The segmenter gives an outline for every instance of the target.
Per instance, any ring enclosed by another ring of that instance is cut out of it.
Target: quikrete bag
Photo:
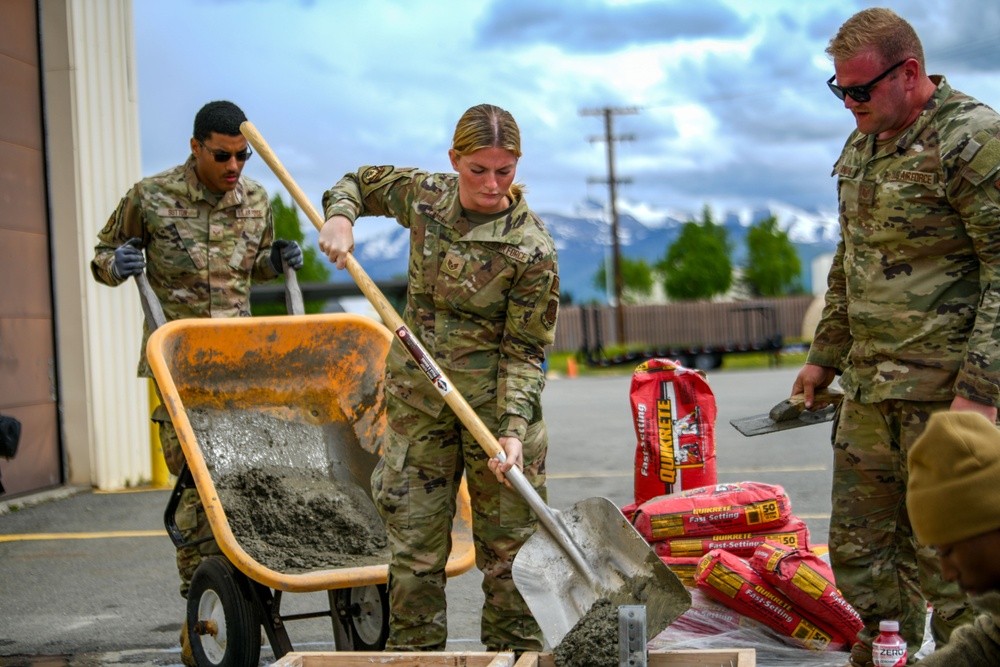
[[[772,531],[739,533],[724,535],[700,536],[671,538],[651,543],[655,552],[660,557],[700,557],[715,549],[720,549],[744,558],[752,558],[759,546],[769,541],[787,546],[792,549],[809,549],[809,534],[807,525],[798,517],[792,516],[783,526]]]
[[[707,536],[773,530],[785,525],[791,517],[791,501],[781,486],[754,482],[741,482],[703,487],[651,499],[637,507],[631,518],[633,525],[648,542],[683,536]]]
[[[666,359],[657,358],[641,363],[633,373],[630,390],[630,399],[637,442],[634,463],[634,505],[640,505],[648,499],[678,491],[711,485],[717,483],[715,441],[716,401],[706,379],[701,373]]]
[[[849,639],[853,639],[864,626],[863,622],[856,610],[846,601],[834,583],[834,575],[831,568],[817,555],[808,550],[796,549],[766,541],[756,549],[750,560],[751,567],[769,583],[780,591],[799,608],[824,626]]]
[[[713,599],[739,612],[763,623],[777,632],[792,639],[794,643],[813,650],[839,650],[847,646],[847,639],[823,627],[796,608],[790,600],[775,588],[769,585],[751,566],[749,562],[725,551],[715,550],[704,556],[699,563],[696,573],[696,587]]]
[[[679,557],[667,556],[660,556],[660,560],[675,574],[676,574],[686,588],[695,588],[695,573],[702,556]]]

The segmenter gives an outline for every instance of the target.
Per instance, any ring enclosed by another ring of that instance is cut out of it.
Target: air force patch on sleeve
[[[393,170],[393,166],[373,166],[368,168],[362,173],[361,178],[362,182],[366,184],[375,184],[391,173]]]

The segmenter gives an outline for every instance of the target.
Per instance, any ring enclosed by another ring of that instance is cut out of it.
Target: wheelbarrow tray
[[[240,458],[255,455],[245,444],[219,446],[213,438],[201,443],[191,420],[197,411],[256,413],[298,424],[348,430],[355,436],[333,446],[344,449],[333,453],[354,484],[370,496],[368,475],[378,455],[386,425],[383,388],[384,362],[393,336],[385,327],[369,318],[348,314],[178,320],[164,324],[149,337],[147,356],[218,545],[230,562],[251,580],[280,591],[309,592],[384,584],[387,580],[388,563],[290,573],[277,571],[259,562],[244,549],[232,531],[215,482],[221,466],[252,464]],[[445,570],[450,577],[466,572],[475,565],[469,497],[464,479],[459,493],[452,537],[452,550]]]

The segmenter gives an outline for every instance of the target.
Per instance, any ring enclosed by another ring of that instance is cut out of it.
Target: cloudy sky
[[[447,151],[456,120],[467,107],[487,101],[510,110],[521,127],[523,155],[517,175],[528,187],[528,201],[537,212],[571,213],[589,199],[607,200],[607,184],[588,182],[607,178],[606,148],[602,118],[580,113],[605,107],[634,108],[638,113],[613,116],[615,132],[635,139],[615,143],[617,177],[633,181],[619,188],[619,208],[655,219],[665,213],[736,210],[779,202],[811,212],[831,212],[836,206],[830,168],[854,122],[824,83],[834,70],[823,49],[844,19],[872,3],[842,0],[169,0],[134,0],[143,172],[150,175],[184,160],[194,114],[207,100],[230,99],[241,106],[317,209],[324,190],[347,172],[368,164],[390,164],[448,171]],[[995,0],[882,0],[914,25],[924,42],[929,72],[946,74],[952,85],[1000,109],[1000,3]],[[274,192],[285,192],[262,160],[253,157],[244,171]]]

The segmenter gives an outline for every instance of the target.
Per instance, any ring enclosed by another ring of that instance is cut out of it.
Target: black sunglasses
[[[870,89],[894,70],[909,60],[905,59],[897,63],[867,83],[862,85],[841,87],[833,83],[836,77],[836,74],[826,82],[831,91],[841,100],[848,96],[860,103],[868,102],[871,98]]]
[[[214,150],[206,146],[201,140],[197,140],[200,145],[213,156],[215,162],[221,163],[225,163],[235,156],[236,160],[239,162],[244,162],[253,154],[249,147],[235,153]]]

